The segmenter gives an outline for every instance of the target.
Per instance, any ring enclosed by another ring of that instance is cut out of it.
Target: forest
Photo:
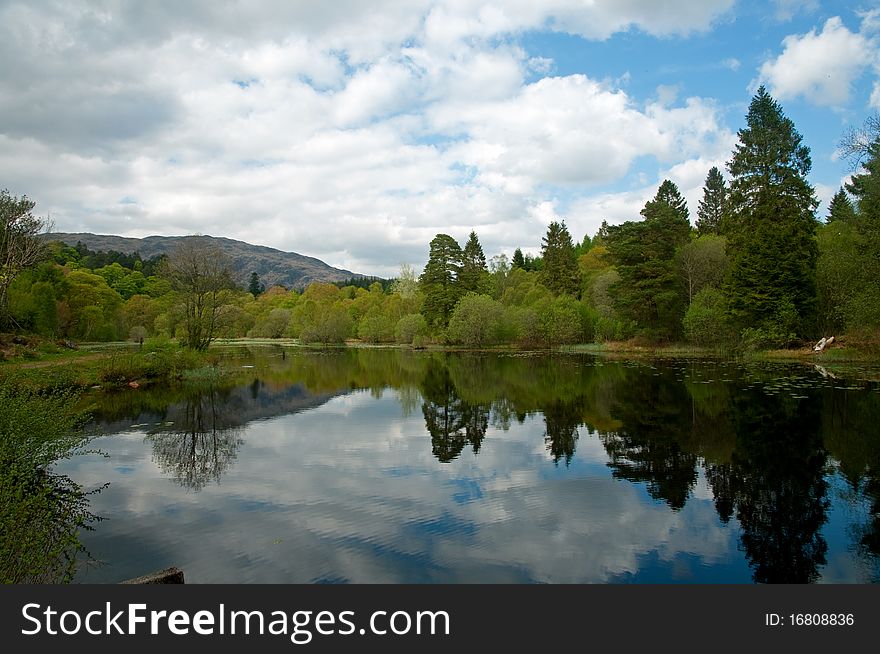
[[[564,222],[550,223],[537,256],[523,255],[522,248],[487,259],[475,231],[462,246],[449,234],[439,234],[430,242],[427,262],[420,276],[407,264],[391,282],[313,283],[304,289],[264,288],[255,272],[246,288],[233,284],[220,256],[206,251],[190,250],[184,267],[175,255],[144,260],[137,253],[97,252],[56,242],[20,257],[15,245],[44,223],[33,215],[34,201],[3,192],[0,201],[0,253],[4,260],[0,282],[2,330],[74,341],[176,339],[201,350],[215,338],[295,338],[307,343],[342,343],[353,338],[363,342],[480,347],[505,344],[542,349],[564,344],[623,341],[645,344],[689,343],[695,346],[744,351],[790,347],[833,334],[870,349],[877,347],[880,316],[880,121],[871,120],[844,139],[856,173],[834,196],[826,216],[818,216],[816,191],[808,181],[811,164],[809,148],[781,107],[762,86],[753,98],[724,175],[716,166],[708,172],[695,218],[676,184],[665,179],[635,220],[602,227],[576,243]]]

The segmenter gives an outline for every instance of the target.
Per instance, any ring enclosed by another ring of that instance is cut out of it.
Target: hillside
[[[350,271],[332,267],[318,259],[293,252],[286,252],[263,246],[258,246],[227,238],[208,236],[151,236],[143,238],[136,238],[86,233],[53,233],[46,235],[48,239],[61,241],[72,246],[80,242],[93,251],[116,251],[126,253],[139,252],[143,259],[148,259],[156,255],[169,253],[180,240],[194,238],[207,240],[218,245],[233,261],[235,282],[247,286],[251,273],[257,272],[266,288],[278,284],[291,288],[303,288],[313,281],[332,282],[364,276]]]

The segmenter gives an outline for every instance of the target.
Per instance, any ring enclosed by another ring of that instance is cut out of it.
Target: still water
[[[93,410],[96,453],[75,456],[59,469],[87,488],[107,487],[91,498],[92,511],[104,519],[83,537],[93,561],[80,569],[75,582],[115,582],[173,565],[184,569],[187,582],[382,583],[533,583],[878,582],[880,575],[880,390],[876,372],[855,369],[843,376],[802,364],[746,366],[724,361],[664,360],[617,362],[581,355],[472,354],[363,349],[316,351],[265,348],[231,352],[245,377],[235,383],[201,383],[100,395]]]

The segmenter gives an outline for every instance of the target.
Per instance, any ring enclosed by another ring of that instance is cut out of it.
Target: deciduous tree
[[[221,305],[221,292],[232,287],[231,274],[231,262],[220,248],[197,237],[190,237],[180,241],[167,258],[164,270],[164,275],[178,293],[184,309],[184,323],[187,347],[197,350],[205,350],[214,338],[216,324]]]

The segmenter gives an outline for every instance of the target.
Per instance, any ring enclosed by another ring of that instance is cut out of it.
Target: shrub
[[[39,395],[7,383],[0,387],[0,525],[0,583],[54,583],[70,581],[76,569],[76,556],[84,550],[79,539],[79,530],[97,518],[89,512],[87,494],[69,478],[53,473],[52,466],[58,460],[69,456],[85,444],[86,440],[79,429],[85,417],[75,410],[77,396],[69,392]]]
[[[726,315],[726,305],[724,297],[720,291],[711,287],[705,287],[696,294],[683,319],[683,326],[686,339],[691,343],[701,346],[711,346],[720,344],[730,340],[730,329]]]
[[[363,319],[362,319],[358,328],[358,337],[363,340],[370,343],[390,342],[395,340],[395,324],[392,318],[383,314],[376,308],[371,308]]]
[[[477,347],[491,343],[498,342],[503,321],[504,310],[501,304],[486,295],[478,295],[474,293],[469,293],[458,302],[450,319],[447,335],[451,341]]]
[[[420,346],[424,345],[428,331],[428,327],[425,318],[420,314],[405,314],[397,323],[394,330],[395,340],[399,343]],[[419,341],[418,345],[416,342],[417,338]]]

